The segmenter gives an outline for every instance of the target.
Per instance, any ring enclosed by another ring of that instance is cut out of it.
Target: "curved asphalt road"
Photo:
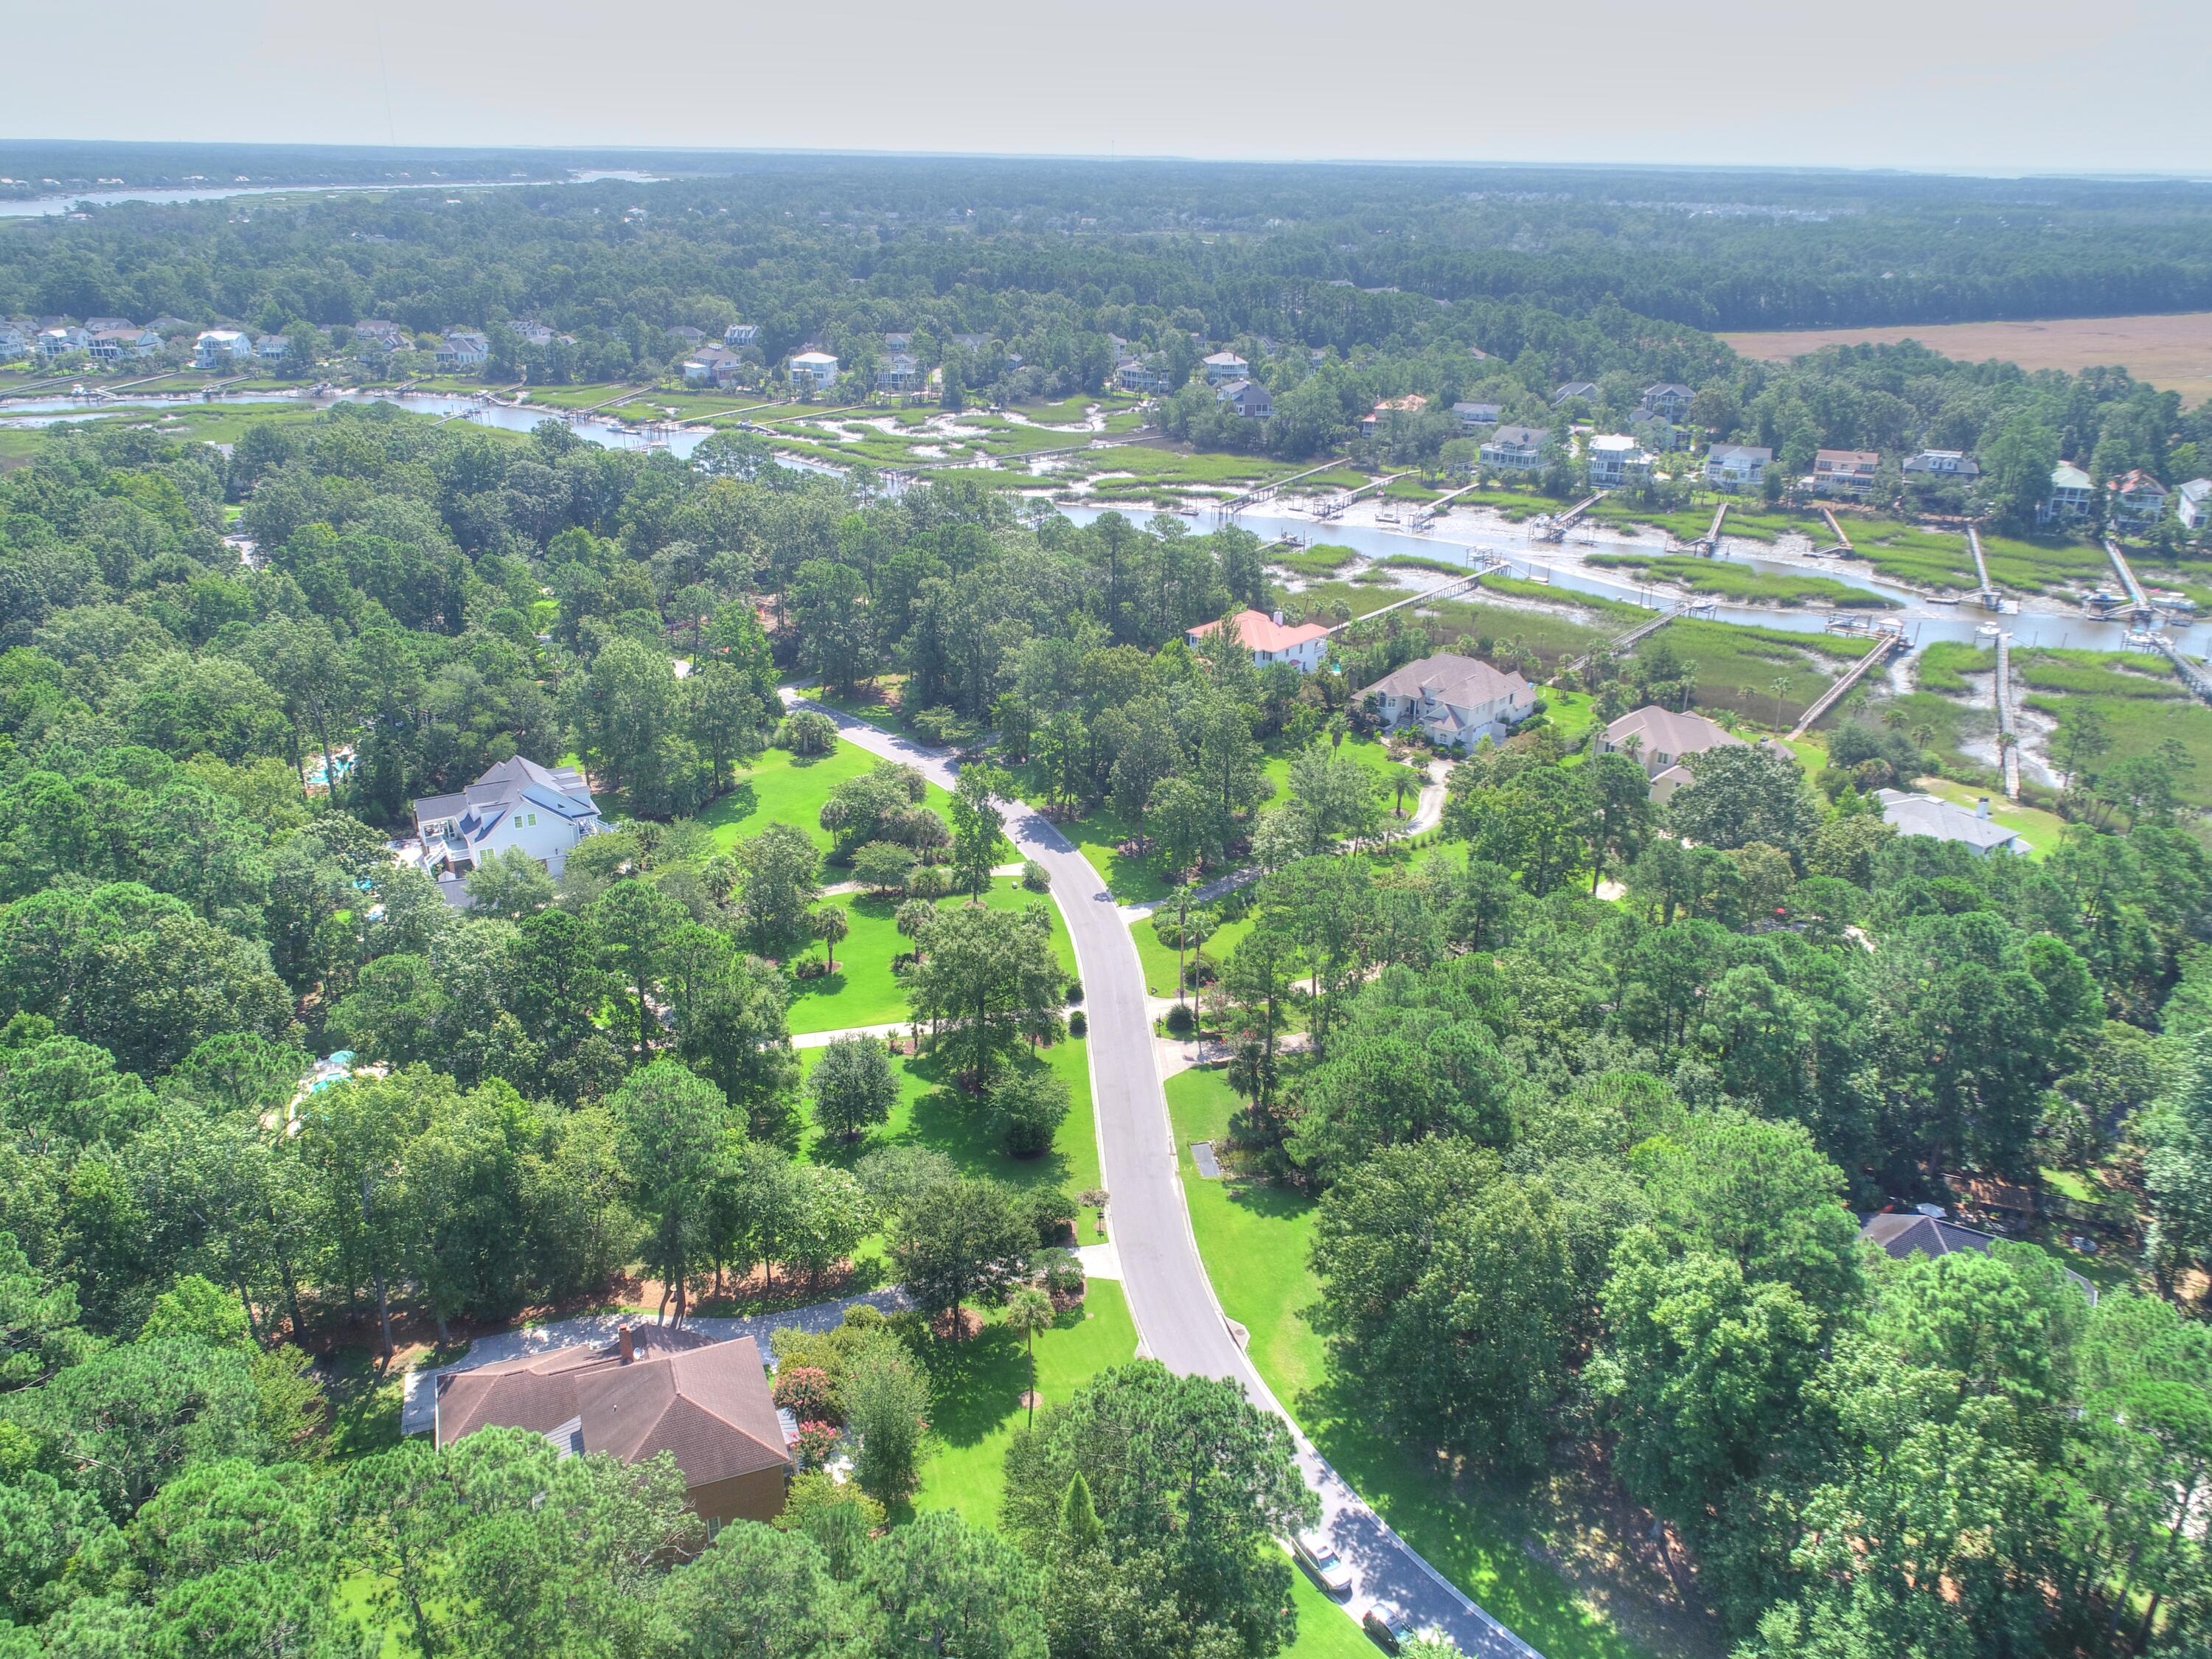
[[[1199,1255],[1184,1205],[1172,1128],[1158,1071],[1140,963],[1131,932],[1100,874],[1054,826],[1022,803],[1000,801],[1007,838],[1045,868],[1074,947],[1089,1023],[1088,1049],[1104,1187],[1110,1195],[1112,1232],[1142,1352],[1178,1372],[1233,1380],[1291,1424],[1304,1474],[1323,1502],[1322,1530],[1355,1577],[1346,1610],[1355,1617],[1379,1602],[1401,1609],[1419,1628],[1437,1627],[1479,1659],[1536,1659],[1535,1651],[1458,1591],[1399,1538],[1320,1456],[1250,1364],[1231,1333]],[[956,782],[951,757],[786,690],[786,702],[827,714],[858,748],[912,765],[945,788]]]

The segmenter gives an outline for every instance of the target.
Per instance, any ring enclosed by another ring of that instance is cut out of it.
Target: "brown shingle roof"
[[[1646,756],[1664,753],[1678,759],[1717,747],[1741,746],[1744,741],[1702,715],[1666,710],[1655,705],[1648,705],[1620,716],[1606,728],[1603,739],[1607,749],[1618,749],[1632,736],[1640,736]]]
[[[635,1462],[669,1451],[691,1488],[791,1462],[757,1347],[749,1336],[717,1343],[692,1334],[641,1326],[634,1334],[639,1357],[626,1364],[614,1348],[572,1347],[441,1376],[439,1384],[435,1439],[443,1447],[484,1427],[502,1425],[548,1434],[579,1421],[582,1449]]]

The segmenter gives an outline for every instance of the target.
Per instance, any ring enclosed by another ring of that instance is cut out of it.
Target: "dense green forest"
[[[1207,1267],[1274,1294],[1279,1328],[1249,1321],[1254,1364],[1304,1425],[1353,1401],[1364,1489],[1431,1559],[1522,1496],[1576,1482],[1621,1529],[1594,1591],[1510,1531],[1480,1576],[1553,1655],[1971,1659],[2203,1654],[2212,1586],[2203,1517],[2212,1468],[2212,872],[2178,745],[2115,761],[2074,732],[2061,837],[2020,859],[1895,835],[1873,794],[1933,768],[1881,691],[1808,744],[1716,748],[1664,805],[1594,723],[1644,702],[1694,707],[1698,675],[1667,640],[1559,678],[1520,734],[1457,760],[1431,830],[1392,833],[1435,756],[1376,727],[1361,687],[1440,647],[1535,672],[1536,654],[1412,609],[1349,628],[1311,675],[1185,631],[1285,595],[1256,536],[1106,512],[1085,526],[974,474],[913,483],[781,465],[763,436],[720,431],[688,459],[428,421],[370,402],[247,419],[224,448],[122,418],[32,436],[0,475],[0,1656],[608,1655],[1265,1659],[1316,1636],[1279,1540],[1315,1518],[1285,1424],[1228,1385],[1129,1360],[1136,1334],[1066,1248],[1098,1228],[1083,994],[1036,866],[1010,876],[1002,803],[1020,798],[1062,824],[1116,899],[1159,902],[1134,933],[1169,1035],[1208,1034],[1225,1063],[1189,1078],[1234,1097],[1217,1143],[1248,1248]],[[499,368],[555,380],[665,375],[672,325],[760,325],[762,362],[819,338],[864,370],[896,329],[992,396],[1095,392],[1126,340],[1191,373],[1202,344],[1236,343],[1282,398],[1264,443],[1293,455],[1337,445],[1379,396],[1492,397],[1537,416],[1563,378],[1596,383],[1571,413],[1626,412],[1653,378],[1692,386],[1698,428],[1768,443],[1978,447],[1997,517],[2027,513],[2058,454],[2190,477],[2204,465],[2208,417],[2119,373],[2029,375],[1899,348],[1746,365],[1698,329],[1888,302],[1928,311],[2199,303],[2204,245],[2189,187],[1674,176],[781,160],[651,186],[617,185],[148,210],[0,228],[0,312],[157,314],[288,330],[346,355],[354,320],[491,326]],[[398,1371],[523,1317],[589,1308],[775,1310],[897,1282],[915,1305],[775,1340],[803,1465],[779,1526],[701,1527],[678,1474],[492,1430],[441,1449],[398,1434]],[[487,860],[457,907],[405,854],[413,806],[515,755],[583,769],[608,822],[552,874],[528,857]],[[1856,1211],[2063,1190],[2081,1229],[1898,1262],[1859,1239]],[[954,788],[867,756],[782,694],[791,682],[969,753]],[[991,1436],[958,1437],[1085,1322],[1113,1346]],[[1440,408],[1389,424],[1367,455],[1434,459],[1450,441]],[[1689,1638],[1628,1637],[1638,1599],[1665,1602]],[[1200,441],[1212,400],[1192,388],[1164,408]],[[539,349],[502,324],[530,316],[575,336]],[[1270,1372],[1304,1339],[1315,1374]]]

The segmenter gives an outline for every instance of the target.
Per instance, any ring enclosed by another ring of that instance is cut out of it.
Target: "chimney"
[[[626,1323],[618,1328],[617,1335],[621,1364],[627,1364],[633,1362],[635,1357],[635,1346],[631,1327]]]
[[[1978,798],[1976,811],[1977,818],[1986,820],[1990,817],[1990,803],[1987,795]]]
[[[1276,625],[1280,626],[1284,624],[1284,614],[1281,610],[1278,609],[1272,612],[1272,620]]]

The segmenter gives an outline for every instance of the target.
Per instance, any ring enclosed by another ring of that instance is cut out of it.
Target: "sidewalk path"
[[[1173,1371],[1232,1380],[1291,1425],[1303,1473],[1322,1502],[1322,1531],[1352,1571],[1355,1583],[1343,1609],[1354,1620],[1376,1603],[1391,1603],[1418,1628],[1438,1627],[1471,1659],[1535,1659],[1534,1651],[1445,1580],[1398,1537],[1320,1456],[1248,1361],[1216,1298],[1195,1244],[1182,1194],[1172,1127],[1160,1079],[1142,970],[1128,922],[1101,875],[1058,830],[1023,802],[1000,801],[1007,838],[1045,868],[1074,948],[1090,1027],[1089,1056],[1103,1185],[1109,1193],[1113,1243],[1144,1356],[1158,1358]],[[947,789],[957,781],[953,758],[784,689],[785,702],[824,713],[857,748],[914,765]]]
[[[613,1313],[582,1316],[476,1338],[464,1358],[447,1367],[410,1370],[403,1376],[402,1434],[429,1432],[434,1422],[435,1377],[572,1346],[612,1344],[623,1325],[640,1326],[654,1322],[650,1313]],[[911,1306],[902,1289],[894,1287],[752,1317],[692,1316],[685,1326],[722,1342],[739,1336],[754,1336],[766,1358],[769,1334],[778,1328],[824,1331],[842,1323],[847,1308],[865,1304],[889,1315]]]

